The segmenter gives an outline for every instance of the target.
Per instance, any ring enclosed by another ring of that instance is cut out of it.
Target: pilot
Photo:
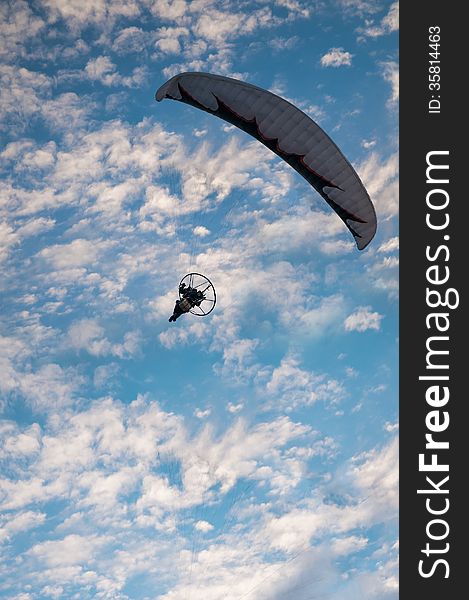
[[[176,301],[173,313],[169,319],[169,322],[175,322],[179,316],[190,311],[193,306],[192,302],[188,298],[184,297],[181,299]]]
[[[182,283],[179,287],[179,292],[182,298],[176,301],[173,313],[169,319],[169,322],[175,322],[179,316],[190,311],[193,306],[199,306],[204,299],[204,293],[195,289]]]

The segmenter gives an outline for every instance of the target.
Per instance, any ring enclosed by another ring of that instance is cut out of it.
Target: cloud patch
[[[334,47],[321,57],[320,62],[321,66],[326,67],[330,67],[337,68],[343,66],[351,66],[353,56],[350,52],[346,51],[341,47]]]
[[[346,331],[354,331],[363,332],[369,330],[379,331],[383,317],[377,312],[372,312],[371,307],[359,307],[358,309],[347,317],[344,322],[344,327]]]

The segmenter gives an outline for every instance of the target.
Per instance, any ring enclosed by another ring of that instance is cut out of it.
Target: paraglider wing
[[[189,72],[177,75],[160,87],[156,94],[157,101],[169,98],[189,104],[224,119],[253,136],[287,162],[311,184],[342,219],[353,235],[359,250],[364,249],[372,239],[376,230],[376,213],[367,192],[354,169],[335,144],[313,120],[289,102],[262,88],[234,79],[206,73]]]

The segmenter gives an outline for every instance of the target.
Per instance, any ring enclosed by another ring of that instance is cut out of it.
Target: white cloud
[[[139,3],[135,0],[44,0],[44,5],[49,14],[49,19],[52,23],[61,18],[74,32],[93,24],[102,27],[109,27],[118,17],[136,17],[140,12]]]
[[[195,408],[194,414],[197,418],[202,419],[206,418],[207,417],[211,414],[211,409],[209,408],[204,410],[197,408],[196,410]]]
[[[368,267],[367,271],[372,280],[375,287],[380,290],[386,291],[391,298],[396,298],[399,290],[399,275],[398,270],[399,262],[399,258],[395,256],[386,256],[380,260],[376,260]]]
[[[55,226],[56,222],[54,219],[44,217],[40,217],[29,220],[20,226],[17,232],[20,237],[27,237],[37,235],[46,231],[50,230]]]
[[[12,510],[19,526],[45,525],[45,521],[20,507],[30,502],[41,503],[56,496],[68,504],[63,525],[54,531],[54,536],[35,543],[26,553],[32,578],[39,575],[43,586],[83,589],[88,585],[119,591],[135,573],[152,571],[157,579],[166,573],[179,573],[176,581],[164,597],[177,599],[192,589],[195,598],[216,600],[221,596],[234,600],[255,586],[257,593],[280,599],[287,589],[303,600],[304,570],[315,580],[314,568],[324,575],[327,564],[327,586],[340,581],[339,571],[331,566],[338,558],[367,550],[366,530],[397,516],[397,441],[361,454],[344,467],[345,485],[355,497],[345,506],[323,502],[328,484],[305,497],[300,508],[288,502],[287,491],[302,481],[306,460],[314,455],[309,428],[284,418],[251,426],[239,420],[218,436],[207,426],[192,436],[182,418],[161,410],[158,405],[140,398],[127,406],[106,399],[79,413],[58,416],[43,433],[41,454],[30,463],[32,478],[14,483],[0,482],[4,497],[3,507]],[[255,503],[249,486],[237,499],[235,483],[247,477],[259,485],[266,483],[283,498],[275,507],[275,495],[265,504]],[[219,536],[210,516],[210,508],[233,492],[234,505]],[[196,533],[190,536],[183,514],[190,507],[200,507],[192,526]],[[130,493],[136,502],[124,511],[122,502]],[[280,551],[275,561],[269,558],[273,550]],[[378,581],[373,580],[376,591],[380,589]],[[210,532],[210,543],[203,541]],[[317,548],[308,545],[310,538]]]
[[[388,61],[381,64],[382,70],[382,75],[385,80],[391,85],[391,96],[388,102],[389,106],[394,107],[396,106],[399,100],[399,68],[398,63],[392,61]]]
[[[369,540],[365,537],[353,536],[335,539],[334,539],[332,543],[332,548],[334,553],[338,556],[342,556],[352,554],[361,550],[367,546]]]
[[[188,6],[185,0],[161,0],[155,3],[150,3],[150,9],[152,13],[156,16],[161,18],[165,20],[177,20],[184,16],[188,8]]]
[[[78,238],[67,244],[58,244],[45,248],[38,253],[38,256],[44,259],[57,269],[63,269],[72,267],[80,267],[88,265],[93,265],[97,260],[100,254],[111,245],[108,241],[92,241]]]
[[[249,10],[239,3],[224,4],[210,0],[199,3],[186,4],[183,0],[176,2],[160,2],[150,7],[151,11],[163,20],[172,21],[179,27],[160,28],[157,33],[156,49],[157,53],[182,55],[186,60],[163,68],[164,76],[170,77],[181,71],[207,71],[228,74],[241,77],[241,74],[231,72],[235,56],[233,42],[242,37],[252,36],[258,30],[276,27],[284,23],[309,16],[310,10],[295,0],[276,0],[273,6],[253,7]],[[281,16],[273,13],[277,6],[282,7]],[[288,14],[283,14],[286,8]]]
[[[396,251],[399,249],[399,238],[397,237],[393,237],[391,238],[380,245],[377,251],[381,253],[386,253]]]
[[[398,481],[399,473],[398,466],[399,444],[398,439],[395,435],[387,445],[380,449],[374,449],[357,456],[354,460],[355,466],[352,468],[351,475],[356,485],[366,494],[372,493],[375,495],[372,504],[376,505],[371,509],[375,512],[379,510],[383,519],[392,518],[397,515],[398,504],[399,500],[398,493]],[[385,511],[389,511],[388,516]]]
[[[157,50],[164,54],[179,54],[181,51],[181,43],[189,43],[188,39],[190,34],[189,30],[184,27],[161,27],[156,32],[156,39],[154,46]]]
[[[16,159],[23,154],[23,152],[27,151],[34,146],[34,142],[30,140],[22,140],[8,143],[0,154],[1,157],[5,160],[12,160]]]
[[[357,370],[352,367],[346,367],[345,370],[347,376],[351,378],[355,378],[359,375],[358,374]]]
[[[380,8],[380,4],[379,0],[340,0],[340,4],[344,10],[352,12],[354,14],[363,15],[372,14],[378,12]]]
[[[114,185],[107,181],[102,181],[98,183],[92,184],[88,187],[88,192],[90,196],[96,198],[89,210],[91,212],[101,212],[108,218],[117,218],[124,213],[124,208],[126,203],[130,203],[139,192],[140,188],[141,182],[130,177],[126,181]]]
[[[326,54],[322,56],[320,62],[323,67],[330,67],[351,66],[352,60],[353,55],[342,48],[331,48]]]
[[[33,556],[37,557],[40,561],[51,567],[56,567],[78,565],[86,563],[92,559],[97,548],[105,544],[107,540],[96,536],[91,536],[87,537],[75,534],[71,534],[60,540],[51,540],[37,544],[30,549],[28,553]]]
[[[41,108],[41,115],[49,126],[60,131],[66,130],[71,131],[75,131],[86,124],[96,105],[93,99],[84,95],[80,96],[74,92],[68,92],[59,95],[42,103]]]
[[[118,76],[115,72],[117,66],[106,56],[101,56],[89,60],[85,67],[85,72],[90,79],[100,81],[105,85],[112,85]]]
[[[383,17],[378,25],[374,25],[374,21],[367,22],[365,27],[358,29],[358,32],[364,37],[376,38],[399,30],[399,2],[396,1],[391,5],[387,14]]]
[[[352,502],[344,505],[332,503],[325,503],[316,495],[307,504],[306,508],[294,508],[280,517],[272,516],[267,520],[264,533],[270,540],[273,547],[292,552],[302,548],[310,539],[319,540],[326,534],[333,535],[346,533],[363,526],[371,527],[373,523],[382,523],[397,518],[398,500],[398,440],[394,437],[389,444],[381,449],[377,448],[353,459],[348,467],[346,478],[354,493],[359,495]]]
[[[180,327],[167,330],[160,333],[158,337],[164,348],[171,349],[192,343],[201,341],[206,334],[206,326],[200,322],[196,322],[183,329]],[[157,302],[157,309],[154,314],[158,317],[163,316],[167,318],[172,312],[175,300],[173,292],[168,303]]]
[[[51,363],[40,367],[37,371],[17,374],[18,379],[17,384],[17,388],[18,392],[29,400],[35,409],[47,411],[53,411],[72,404],[83,382],[83,377],[78,374],[73,368],[63,368],[57,364]]]
[[[220,43],[231,37],[237,37],[240,33],[244,35],[252,32],[258,25],[258,16],[260,12],[254,13],[231,13],[212,9],[200,15],[194,27],[195,34],[208,40]]]
[[[7,260],[12,247],[19,242],[19,236],[9,224],[5,222],[0,222],[0,263]]]
[[[193,230],[194,235],[198,236],[199,237],[205,237],[210,234],[210,230],[203,226],[196,226]]]
[[[71,325],[68,332],[67,346],[68,345],[76,350],[86,349],[90,354],[97,356],[106,354],[110,352],[111,344],[104,336],[104,328],[94,319],[84,319]]]
[[[357,170],[371,198],[376,210],[378,217],[378,222],[397,215],[399,207],[398,202],[399,198],[398,177],[399,162],[397,153],[393,153],[387,158],[382,158],[377,152],[372,152],[365,160],[362,164],[358,165]]]
[[[112,43],[112,49],[116,52],[121,54],[136,53],[144,51],[149,42],[150,35],[142,29],[134,26],[124,28],[119,31]]]
[[[0,544],[5,541],[8,541],[12,536],[39,526],[45,521],[46,514],[44,513],[29,511],[25,511],[16,514],[10,519],[5,515],[0,515]]]
[[[370,149],[376,146],[377,141],[373,139],[371,140],[362,140],[361,144],[363,148],[368,149]]]
[[[112,363],[107,365],[101,365],[96,368],[94,372],[93,383],[96,388],[100,389],[109,386],[114,387],[113,383],[117,380],[117,377],[119,373],[119,367],[116,363]]]
[[[279,6],[287,8],[291,13],[289,14],[289,18],[296,16],[300,16],[306,18],[310,16],[310,8],[306,5],[302,4],[299,0],[274,0],[275,4]]]
[[[273,369],[266,386],[267,393],[273,396],[274,400],[269,400],[268,405],[271,408],[275,406],[285,407],[289,410],[302,406],[311,405],[318,401],[334,404],[341,400],[345,395],[345,391],[341,383],[333,379],[329,379],[324,375],[318,375],[300,368],[299,360],[291,356],[284,357],[279,366]]]
[[[0,66],[0,111],[3,115],[4,128],[8,125],[23,129],[29,124],[29,119],[34,115],[41,113],[44,98],[49,99],[53,83],[51,78],[40,72],[33,72],[24,67],[16,67],[4,64]]]
[[[86,76],[93,81],[98,81],[104,85],[109,87],[113,86],[122,85],[126,87],[134,87],[143,83],[147,77],[146,67],[135,67],[130,76],[123,76],[117,72],[117,67],[108,56],[102,55],[89,60],[85,67]]]
[[[258,366],[254,364],[255,358],[255,352],[260,340],[244,338],[246,339],[236,339],[231,342],[224,345],[223,354],[223,365],[221,369],[216,363],[213,368],[217,372],[230,377],[238,381],[243,381],[252,376],[257,372]]]
[[[94,102],[85,95],[79,97],[75,92],[68,92],[52,96],[54,89],[54,79],[39,71],[31,71],[24,67],[16,68],[10,65],[0,65],[0,109],[3,114],[2,129],[12,130],[20,132],[30,127],[32,119],[43,118],[49,126],[56,129],[73,131],[77,127],[85,123],[88,116],[93,110]],[[47,142],[44,148],[50,147],[52,142]],[[23,157],[23,163],[30,167]]]
[[[269,41],[269,45],[275,50],[280,51],[288,50],[294,47],[299,41],[299,36],[292,36],[284,39],[284,37],[273,38]]]
[[[30,6],[23,0],[18,0],[13,4],[5,2],[0,4],[0,25],[1,29],[0,44],[0,56],[7,59],[17,60],[19,56],[27,54],[25,47],[26,43],[40,34],[45,28],[45,22],[37,15],[33,13]]]
[[[54,411],[71,404],[84,380],[73,367],[63,368],[54,362],[46,362],[37,368],[32,368],[30,363],[31,357],[42,352],[48,353],[51,341],[55,342],[55,332],[50,328],[46,328],[33,319],[22,328],[17,328],[18,338],[0,336],[0,367],[3,375],[0,381],[0,393],[7,397],[20,397],[25,398],[35,410]],[[23,445],[17,440],[14,445],[12,440],[5,443],[8,447],[12,444],[19,449]],[[30,441],[34,446],[38,442]],[[25,444],[29,439],[22,439]]]
[[[208,532],[214,529],[214,527],[211,523],[201,520],[203,521],[197,521],[194,525],[195,529],[204,533]]]
[[[180,54],[181,48],[178,40],[170,37],[171,38],[161,38],[156,42],[155,47],[162,52],[166,54]]]
[[[29,455],[37,453],[40,449],[40,444],[41,428],[36,423],[21,432],[16,425],[11,422],[2,422],[0,425],[0,433],[2,437],[2,448],[0,451],[0,458],[8,457],[12,460],[24,458]]]
[[[94,356],[101,356],[112,355],[121,358],[128,358],[133,356],[139,349],[141,338],[139,331],[126,332],[123,343],[111,343],[104,335],[105,329],[94,319],[83,319],[72,324],[68,330],[67,339],[67,346],[77,351],[84,350]]]
[[[355,251],[355,245],[353,241],[337,240],[334,241],[328,240],[320,243],[319,247],[322,252],[327,255],[334,256],[338,256],[351,253]]]
[[[125,408],[109,400],[98,402],[88,410],[60,418],[58,414],[54,422],[58,430],[42,433],[39,454],[37,446],[29,449],[31,474],[37,477],[4,484],[3,508],[20,507],[32,501],[63,494],[69,485],[75,485],[83,506],[96,505],[98,498],[115,503],[118,495],[135,488],[138,481],[146,482],[137,505],[141,511],[152,510],[157,493],[160,502],[166,507],[165,492],[180,506],[189,506],[201,502],[204,494],[214,494],[208,490],[219,481],[220,493],[224,494],[232,488],[240,477],[255,476],[257,471],[265,462],[271,463],[272,483],[282,466],[279,456],[279,448],[308,433],[309,427],[294,423],[285,417],[250,427],[243,420],[238,420],[217,439],[207,426],[191,439],[181,419],[170,413],[164,413],[157,405],[147,404],[142,399]],[[181,462],[184,490],[173,487],[163,476],[151,476],[152,465],[159,460],[164,461],[166,456],[176,456]],[[25,446],[21,450],[18,440],[16,444],[9,443],[9,452],[25,456]],[[129,455],[138,460],[135,467],[128,466]],[[241,447],[238,443],[241,435],[244,442]],[[189,443],[192,452],[186,452]]]
[[[318,305],[310,307],[298,307],[298,310],[294,312],[293,316],[299,320],[298,334],[314,338],[318,338],[326,334],[330,334],[335,331],[340,320],[346,309],[344,298],[339,294],[334,296],[321,298]]]
[[[383,316],[376,312],[371,312],[370,307],[359,307],[356,311],[347,317],[344,322],[345,331],[354,331],[363,332],[370,329],[379,331]]]
[[[337,246],[340,240],[331,241],[330,238],[345,232],[344,226],[335,213],[314,211],[305,206],[301,205],[299,207],[290,209],[289,214],[283,214],[273,221],[268,221],[259,220],[256,233],[255,240],[271,251],[281,251],[285,252],[318,244],[321,250],[328,254],[336,254],[335,250],[340,253],[348,251],[352,248],[348,240],[342,245]],[[295,236],[287,235],[290,231],[295,231]]]
[[[48,169],[54,165],[56,158],[56,142],[50,141],[40,148],[36,147],[33,143],[25,140],[21,142],[14,142],[7,145],[5,151],[2,155],[8,158],[16,158],[15,165],[15,169],[26,171],[40,169]]]

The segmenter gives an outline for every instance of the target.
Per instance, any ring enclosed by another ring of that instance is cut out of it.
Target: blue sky
[[[0,255],[2,318],[0,322],[0,597],[18,600],[77,598],[188,600],[397,599],[397,502],[398,186],[397,181],[398,3],[375,0],[338,0],[329,2],[177,0],[18,0],[0,5]],[[324,128],[356,168],[370,194],[378,216],[378,234],[366,250],[359,253],[348,230],[314,190],[286,164],[252,138],[206,113],[171,101],[155,103],[154,92],[169,76],[192,69],[237,77],[278,93],[300,107]],[[207,318],[183,316],[174,324],[168,323],[181,277],[192,270],[206,274],[215,284],[219,302]]]

